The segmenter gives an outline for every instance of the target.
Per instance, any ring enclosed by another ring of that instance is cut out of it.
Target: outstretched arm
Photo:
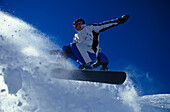
[[[61,50],[50,50],[49,53],[51,55],[58,55],[59,54]]]
[[[92,24],[95,32],[101,32],[113,27],[118,25],[121,24],[125,23],[129,17],[129,15],[124,15],[120,18],[117,18],[109,21],[105,21],[101,23],[97,24]]]

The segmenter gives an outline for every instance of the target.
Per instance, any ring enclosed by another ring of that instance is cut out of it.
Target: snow
[[[60,61],[54,56],[48,55],[48,51],[52,49],[57,49],[61,48],[50,41],[48,36],[42,33],[36,29],[31,25],[23,21],[18,18],[8,14],[0,11],[0,112],[114,112],[112,111],[119,112],[166,112],[170,111],[170,95],[168,94],[153,95],[147,96],[138,96],[132,81],[128,78],[123,85],[112,85],[95,83],[75,81],[60,80],[54,79],[49,75],[52,69],[58,67],[64,66],[67,68],[74,68],[74,65],[68,61],[66,62]],[[55,65],[55,60],[57,62]]]

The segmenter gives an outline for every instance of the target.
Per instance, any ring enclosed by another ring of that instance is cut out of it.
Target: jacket
[[[103,22],[98,24],[84,25],[86,24],[81,25],[81,30],[77,31],[77,32],[74,36],[73,40],[71,44],[74,43],[78,43],[83,44],[87,46],[92,48],[95,53],[99,52],[98,51],[99,45],[99,33],[104,31],[108,29],[118,25],[119,24],[118,19],[113,19],[115,20],[105,21]]]

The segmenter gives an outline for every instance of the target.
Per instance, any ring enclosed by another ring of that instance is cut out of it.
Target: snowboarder
[[[89,69],[96,68],[101,65],[102,65],[101,70],[108,70],[108,66],[107,68],[108,62],[109,62],[107,57],[101,52],[99,52],[99,33],[104,31],[117,25],[125,23],[129,17],[129,15],[124,15],[120,18],[113,19],[109,21],[105,21],[101,23],[97,24],[86,25],[84,20],[80,18],[74,21],[73,24],[74,27],[77,32],[74,36],[73,40],[70,44],[69,46],[63,46],[62,50],[60,53],[65,59],[70,58],[74,60],[80,64],[79,69]],[[51,49],[50,54],[55,54],[60,51],[56,50],[52,50]]]

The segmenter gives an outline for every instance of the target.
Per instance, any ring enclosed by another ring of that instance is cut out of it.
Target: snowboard
[[[69,80],[81,81],[94,82],[102,83],[113,84],[123,84],[126,79],[126,74],[125,72],[117,71],[104,71],[88,70],[82,70],[61,68],[56,68],[52,70],[51,74],[53,78]]]

